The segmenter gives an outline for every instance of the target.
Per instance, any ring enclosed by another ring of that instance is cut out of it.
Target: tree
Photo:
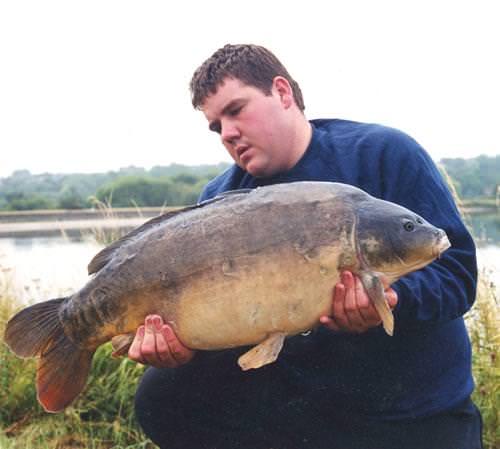
[[[148,177],[128,176],[123,178],[119,178],[107,184],[98,190],[96,196],[99,200],[104,202],[111,199],[111,206],[116,207],[129,207],[137,205],[141,207],[148,206],[161,206],[169,204],[174,196],[174,188],[172,183],[167,180],[159,180]]]
[[[58,204],[58,208],[63,209],[81,209],[87,206],[86,202],[82,196],[78,193],[76,188],[72,186],[64,186],[59,195]]]
[[[30,210],[51,209],[55,208],[55,202],[45,197],[38,194],[34,194],[14,193],[6,196],[7,204],[7,210]]]

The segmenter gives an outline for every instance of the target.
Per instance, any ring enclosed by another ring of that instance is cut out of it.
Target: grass
[[[100,449],[150,449],[155,447],[141,432],[133,417],[133,399],[137,383],[144,368],[126,359],[112,359],[110,344],[101,346],[94,357],[92,373],[86,390],[74,404],[62,413],[54,415],[45,413],[37,402],[34,383],[35,375],[35,362],[31,360],[22,360],[13,355],[2,342],[0,346],[0,442],[0,449],[67,449],[71,448]],[[494,286],[488,280],[487,274],[483,273],[480,278],[477,300],[473,310],[467,315],[466,320],[470,333],[473,349],[473,371],[477,387],[473,396],[483,415],[485,449],[495,449],[500,447],[500,314]],[[19,306],[18,302],[9,292],[9,288],[0,280],[0,336],[4,333],[5,324]]]
[[[96,242],[103,245],[107,245],[119,239],[129,233],[132,229],[115,227],[109,228],[98,227],[91,230],[89,234]],[[89,200],[103,219],[110,219],[114,220],[118,218],[116,211],[118,210],[111,205],[112,201],[112,196],[102,201],[93,196]],[[166,207],[164,204],[161,208],[157,208],[158,216],[170,210],[178,209],[180,207]],[[142,210],[134,201],[133,204],[138,217],[144,218],[144,221],[147,221],[142,212]]]
[[[0,440],[0,449],[68,449],[72,448],[101,449],[150,449],[156,447],[143,435],[133,417],[133,399],[138,381],[144,368],[126,359],[111,359],[111,349],[109,344],[99,348],[94,357],[92,372],[86,390],[73,405],[62,413],[56,415],[46,414],[36,401],[35,380],[35,362],[31,360],[22,360],[13,355],[4,344],[0,342]],[[481,273],[475,306],[465,319],[471,336],[473,356],[473,372],[477,387],[472,397],[481,410],[484,423],[483,436],[486,449],[500,448],[500,313],[494,285],[489,282],[487,273]],[[6,322],[20,306],[19,301],[14,296],[7,280],[2,278],[0,270],[0,335],[3,335]],[[97,241],[106,245],[123,235],[124,230],[109,231],[95,230],[93,234]],[[113,209],[106,203],[95,204],[105,217],[113,218]]]
[[[500,447],[500,328],[500,311],[495,285],[489,282],[487,273],[482,273],[479,278],[477,299],[475,305],[466,317],[466,321],[472,344],[473,366],[473,373],[476,384],[476,388],[473,394],[474,401],[481,411],[484,425],[483,434],[485,449],[495,449]]]
[[[75,448],[96,449],[148,449],[156,447],[142,432],[135,421],[133,408],[136,386],[145,368],[125,358],[115,359],[111,357],[112,348],[110,344],[102,345],[94,355],[91,373],[84,393],[80,395],[73,405],[60,414],[49,414],[44,411],[36,399],[35,379],[36,373],[36,361],[18,359],[0,339],[0,432],[0,449],[71,449]],[[15,297],[8,278],[0,270],[0,336],[3,336],[7,321],[21,306],[21,301]],[[126,234],[128,229],[103,229],[99,228],[92,231],[92,236],[97,242],[106,245]],[[113,208],[107,203],[95,200],[94,205],[104,218],[116,218]],[[140,209],[136,208],[138,216],[142,216]]]
[[[155,447],[142,433],[134,419],[133,407],[136,385],[143,371],[143,367],[126,359],[112,359],[110,344],[100,346],[94,357],[92,372],[86,390],[72,406],[60,414],[46,414],[37,402],[34,382],[35,376],[35,361],[19,359],[9,351],[3,341],[0,345],[0,442],[0,449],[67,449],[71,448],[100,449],[149,449]],[[6,322],[19,306],[19,302],[9,294],[8,288],[0,277],[0,334],[3,335]]]
[[[96,241],[101,244],[107,245],[119,239],[128,233],[128,229],[114,227],[109,229],[103,228],[96,228],[91,231],[91,234]],[[112,196],[104,201],[101,201],[95,197],[91,197],[90,200],[96,210],[97,209],[100,213],[101,217],[104,219],[116,219],[117,217],[114,209],[111,204],[112,200]],[[141,209],[136,206],[137,215],[142,217]]]
[[[465,318],[471,341],[472,349],[472,363],[473,375],[476,385],[472,398],[480,410],[483,420],[483,441],[485,449],[496,449],[500,447],[500,362],[499,358],[500,338],[500,310],[495,286],[490,280],[488,271],[479,272],[476,300],[474,306]],[[498,197],[494,200],[478,201],[463,201],[457,193],[454,181],[443,168],[442,173],[450,189],[464,221],[477,244],[487,242],[486,237],[475,234],[471,221],[472,217],[466,212],[466,208],[487,207],[498,211]]]

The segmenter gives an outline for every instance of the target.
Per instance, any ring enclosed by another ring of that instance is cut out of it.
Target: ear
[[[276,76],[273,80],[272,89],[276,95],[278,95],[284,108],[287,109],[291,107],[294,103],[293,91],[289,82],[287,79],[281,76]]]

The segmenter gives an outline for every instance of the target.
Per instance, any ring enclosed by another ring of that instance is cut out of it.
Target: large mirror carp
[[[450,246],[447,235],[404,207],[372,197],[360,189],[345,184],[322,182],[297,182],[228,193],[200,204],[154,218],[98,253],[87,267],[91,277],[85,286],[71,296],[39,303],[22,310],[8,322],[4,341],[20,357],[38,357],[37,388],[39,401],[47,411],[56,412],[67,406],[84,389],[96,347],[113,339],[117,353],[126,353],[136,330],[148,314],[159,314],[169,323],[185,346],[199,350],[214,350],[249,345],[255,346],[238,360],[242,369],[256,368],[275,361],[286,337],[306,331],[319,324],[319,317],[330,312],[333,287],[343,270],[349,270],[359,276],[382,320],[385,331],[392,336],[394,325],[392,313],[385,299],[383,285],[388,285],[407,273],[420,269],[431,262]]]

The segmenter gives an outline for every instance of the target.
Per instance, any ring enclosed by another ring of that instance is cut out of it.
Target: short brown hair
[[[302,93],[298,84],[291,76],[275,55],[264,47],[250,44],[244,44],[234,45],[228,44],[219,49],[196,70],[190,82],[190,88],[192,96],[192,105],[198,109],[208,96],[215,93],[226,77],[237,79],[248,85],[258,88],[266,95],[270,95],[273,81],[276,76],[281,76],[287,79],[291,86],[296,105],[303,111],[305,108]]]

